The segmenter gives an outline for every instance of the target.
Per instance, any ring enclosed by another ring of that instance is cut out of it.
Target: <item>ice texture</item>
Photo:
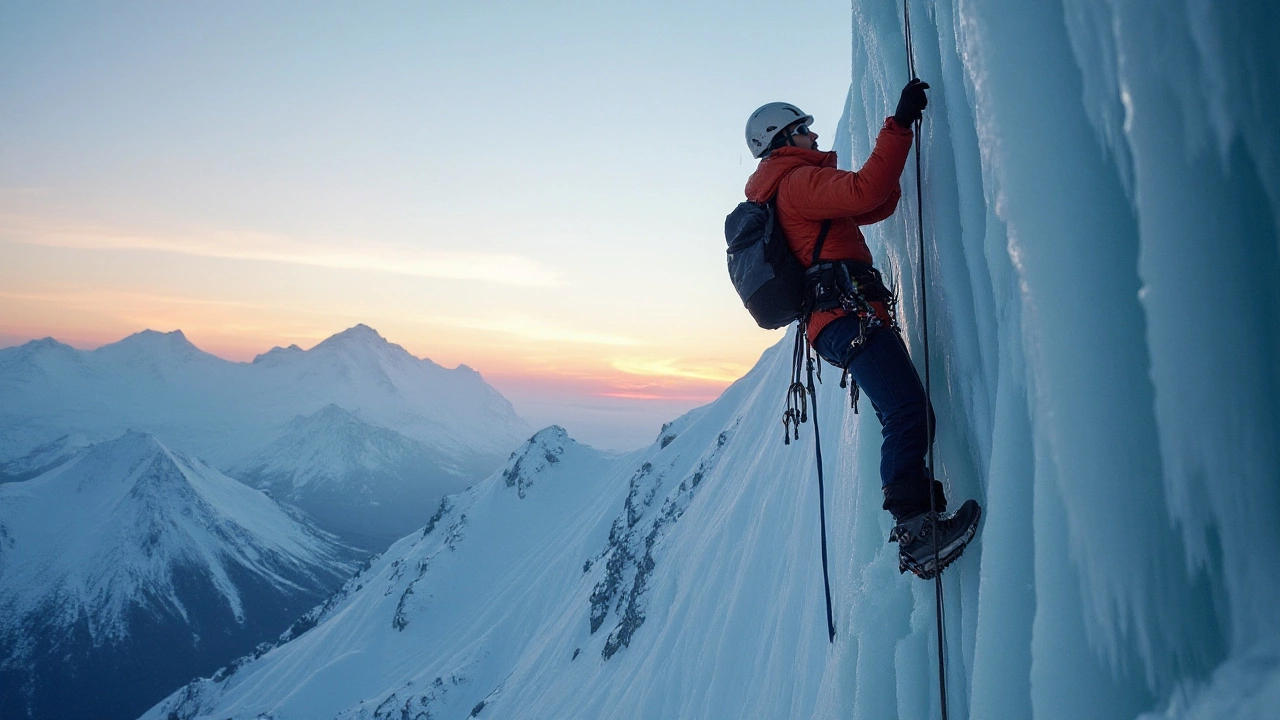
[[[973,717],[1131,717],[1144,708],[1169,706],[1169,698],[1233,657],[1254,656],[1274,689],[1280,615],[1273,602],[1280,549],[1280,470],[1277,465],[1280,302],[1280,132],[1263,117],[1278,101],[1280,15],[1273,5],[1249,2],[1148,4],[1100,0],[1036,2],[911,3],[918,74],[935,85],[923,135],[924,209],[936,403],[940,413],[938,465],[952,486],[984,496],[988,504],[981,569],[972,588],[962,587],[951,672]],[[888,106],[858,99],[890,97],[908,76],[900,7],[857,2],[854,13],[854,82],[844,132],[853,159],[863,157]],[[897,270],[904,290],[909,342],[919,359],[918,252],[904,237],[915,233],[913,202],[873,235],[873,253]],[[1229,685],[1202,692],[1205,709],[1231,691]],[[1212,710],[1186,710],[1188,716],[1215,716]]]

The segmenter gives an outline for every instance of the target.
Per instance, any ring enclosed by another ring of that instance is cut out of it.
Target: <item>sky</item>
[[[420,357],[476,368],[535,427],[558,422],[579,439],[606,449],[636,448],[653,440],[662,423],[714,398],[782,335],[756,328],[733,291],[725,270],[723,223],[755,165],[742,138],[745,119],[761,103],[784,99],[815,115],[820,147],[830,148],[851,76],[849,4],[845,1],[525,2],[317,3],[6,2],[0,5],[0,347],[48,336],[89,349],[145,329],[182,330],[198,348],[242,362],[275,346],[309,346],[361,322]]]

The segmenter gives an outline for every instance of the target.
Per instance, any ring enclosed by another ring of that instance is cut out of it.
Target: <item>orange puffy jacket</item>
[[[823,220],[833,220],[819,259],[826,260],[850,260],[871,264],[872,257],[859,226],[876,223],[892,215],[901,196],[899,182],[913,139],[913,132],[888,117],[879,133],[872,154],[858,171],[837,170],[837,154],[786,146],[776,149],[763,159],[746,184],[747,200],[763,203],[776,195],[777,216],[792,252],[804,267],[809,267]],[[812,313],[809,319],[808,337],[811,344],[828,323],[847,313],[840,309]],[[885,315],[884,307],[876,302],[877,313]]]

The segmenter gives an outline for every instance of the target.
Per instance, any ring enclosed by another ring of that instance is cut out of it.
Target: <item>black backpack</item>
[[[731,280],[745,306],[760,327],[770,329],[784,327],[807,314],[808,304],[806,293],[805,269],[790,250],[776,217],[775,198],[765,203],[742,202],[727,216],[725,224],[728,268]],[[813,252],[813,264],[817,262],[832,221],[824,220]]]

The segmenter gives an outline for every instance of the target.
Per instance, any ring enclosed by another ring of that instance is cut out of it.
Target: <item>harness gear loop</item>
[[[843,369],[840,388],[849,388],[851,407],[857,415],[860,389],[847,368],[874,330],[887,325],[898,332],[899,326],[897,319],[898,291],[886,286],[880,272],[869,264],[854,261],[836,260],[817,263],[806,272],[806,293],[815,311],[840,309],[859,320],[859,331],[845,351],[840,365]],[[878,311],[873,303],[879,303],[884,311]],[[821,368],[819,363],[819,381]]]
[[[799,439],[799,428],[802,423],[807,422],[808,416],[808,402],[805,394],[806,390],[801,380],[801,368],[804,339],[808,322],[802,318],[797,329],[797,333],[793,349],[791,380],[786,396],[786,408],[783,414],[784,444],[789,445],[794,436],[795,441]]]

